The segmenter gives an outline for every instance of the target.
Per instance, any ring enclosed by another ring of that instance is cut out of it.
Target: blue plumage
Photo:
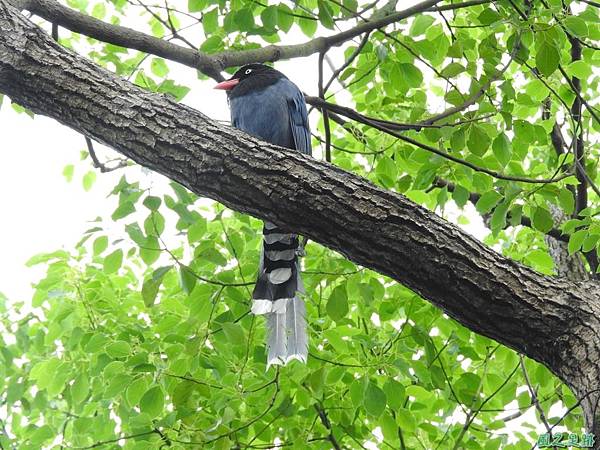
[[[250,92],[242,96],[231,96],[230,103],[232,125],[266,141],[277,145],[298,150],[306,154],[311,154],[310,133],[308,125],[308,116],[303,94],[288,78],[281,78],[274,83],[260,90]]]
[[[299,252],[299,237],[269,222],[265,222],[263,230],[263,246],[256,285],[253,294],[252,313],[266,315],[269,334],[268,342],[269,352],[267,364],[285,364],[294,358],[306,362],[308,350],[304,301],[300,297],[304,290],[300,275]],[[232,125],[267,142],[312,155],[307,109],[302,92],[280,72],[262,64],[252,64],[240,68],[230,80],[220,83],[217,88],[227,90],[230,104]]]

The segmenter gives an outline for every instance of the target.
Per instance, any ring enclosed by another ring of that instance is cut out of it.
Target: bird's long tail
[[[299,240],[297,235],[287,233],[271,223],[265,222],[263,230],[263,246],[258,277],[253,294],[252,313],[257,314],[263,314],[267,316],[268,335],[268,365],[277,364],[284,365],[292,359],[297,359],[306,363],[308,348],[308,342],[306,328],[305,307],[304,302],[298,295],[305,292],[301,278],[298,257]]]

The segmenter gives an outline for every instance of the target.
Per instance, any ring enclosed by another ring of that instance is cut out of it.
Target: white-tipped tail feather
[[[283,313],[267,313],[268,335],[268,347],[267,368],[272,365],[285,365],[294,358],[306,364],[308,349],[308,341],[306,331],[306,322],[304,301],[297,297],[292,299],[286,299],[286,311]]]
[[[306,363],[308,351],[308,339],[306,329],[306,310],[304,302],[299,295],[304,293],[297,253],[299,244],[297,235],[286,233],[273,224],[266,222],[263,231],[264,237],[258,278],[253,294],[252,313],[260,315],[266,315],[268,331],[268,347],[267,368],[271,365],[284,365],[294,359]]]

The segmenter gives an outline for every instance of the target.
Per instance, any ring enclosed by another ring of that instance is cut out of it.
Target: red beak
[[[231,80],[226,80],[221,82],[214,86],[214,89],[226,90],[230,90],[234,88],[239,82],[241,80],[237,79],[229,79]]]

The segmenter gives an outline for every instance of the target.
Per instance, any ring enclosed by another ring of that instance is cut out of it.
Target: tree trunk
[[[232,208],[279,224],[340,252],[353,261],[390,277],[407,286],[473,331],[494,339],[544,364],[571,387],[583,405],[587,428],[600,437],[600,335],[600,284],[592,280],[578,282],[544,276],[496,253],[459,229],[401,195],[381,189],[363,179],[324,162],[319,162],[301,154],[264,143],[237,130],[221,125],[189,107],[179,105],[166,96],[144,91],[57,44],[4,0],[0,0],[0,91],[35,112],[51,117],[84,134],[115,149],[131,159],[184,185],[197,194],[215,199]]]

